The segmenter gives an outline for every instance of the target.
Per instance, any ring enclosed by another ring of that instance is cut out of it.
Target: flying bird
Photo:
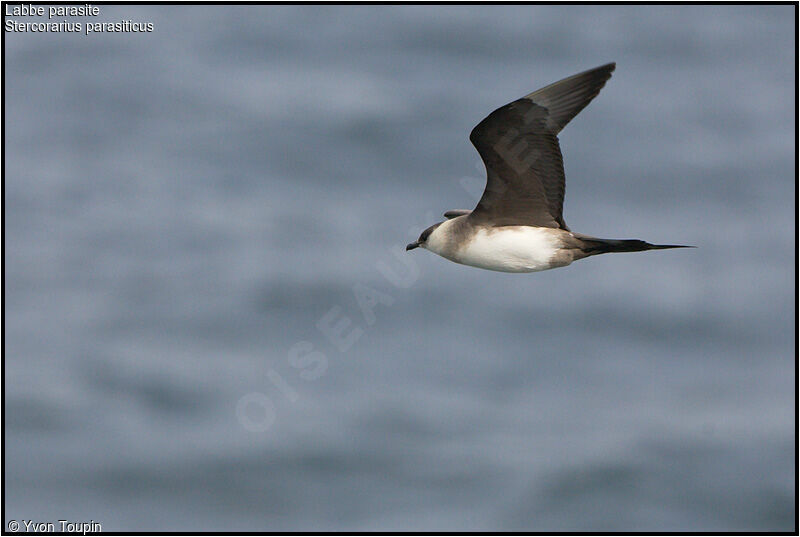
[[[561,152],[557,135],[599,92],[615,69],[615,63],[610,63],[558,81],[495,110],[471,131],[470,140],[480,154],[487,171],[486,188],[474,210],[452,210],[444,213],[446,220],[435,224],[423,231],[417,240],[407,245],[406,251],[422,247],[454,262],[490,270],[506,272],[532,272],[567,266],[576,260],[599,254],[690,247],[681,245],[657,245],[634,239],[602,239],[570,231],[564,220],[563,208],[565,177]]]

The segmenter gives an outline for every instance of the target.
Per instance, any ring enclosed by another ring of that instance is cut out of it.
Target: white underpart
[[[446,237],[450,221],[446,221],[430,235],[425,248],[458,263],[494,271],[511,272],[532,272],[546,270],[564,264],[556,265],[551,261],[559,246],[556,234],[553,229],[525,226],[512,226],[493,229],[489,231],[481,229],[461,248],[448,252]]]

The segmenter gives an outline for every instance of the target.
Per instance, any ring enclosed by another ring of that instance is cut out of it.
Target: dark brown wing
[[[592,100],[610,77],[616,65],[612,63],[567,78],[534,92],[494,111],[473,129],[469,138],[478,151],[487,169],[487,184],[483,196],[469,218],[475,221],[491,222],[495,226],[524,225],[568,229],[562,216],[565,183],[562,157],[557,136],[561,129]]]

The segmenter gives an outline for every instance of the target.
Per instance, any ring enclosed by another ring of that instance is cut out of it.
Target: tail
[[[659,245],[651,244],[641,240],[631,239],[621,240],[611,239],[583,238],[584,245],[582,249],[587,256],[617,252],[633,252],[662,249],[685,248],[695,248],[695,246],[677,245]]]

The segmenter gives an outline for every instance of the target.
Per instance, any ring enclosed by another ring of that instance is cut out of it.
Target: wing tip
[[[604,78],[604,82],[608,80],[612,75],[616,68],[616,62],[610,62],[588,70],[575,76],[577,77],[583,75],[595,74],[599,75]]]

